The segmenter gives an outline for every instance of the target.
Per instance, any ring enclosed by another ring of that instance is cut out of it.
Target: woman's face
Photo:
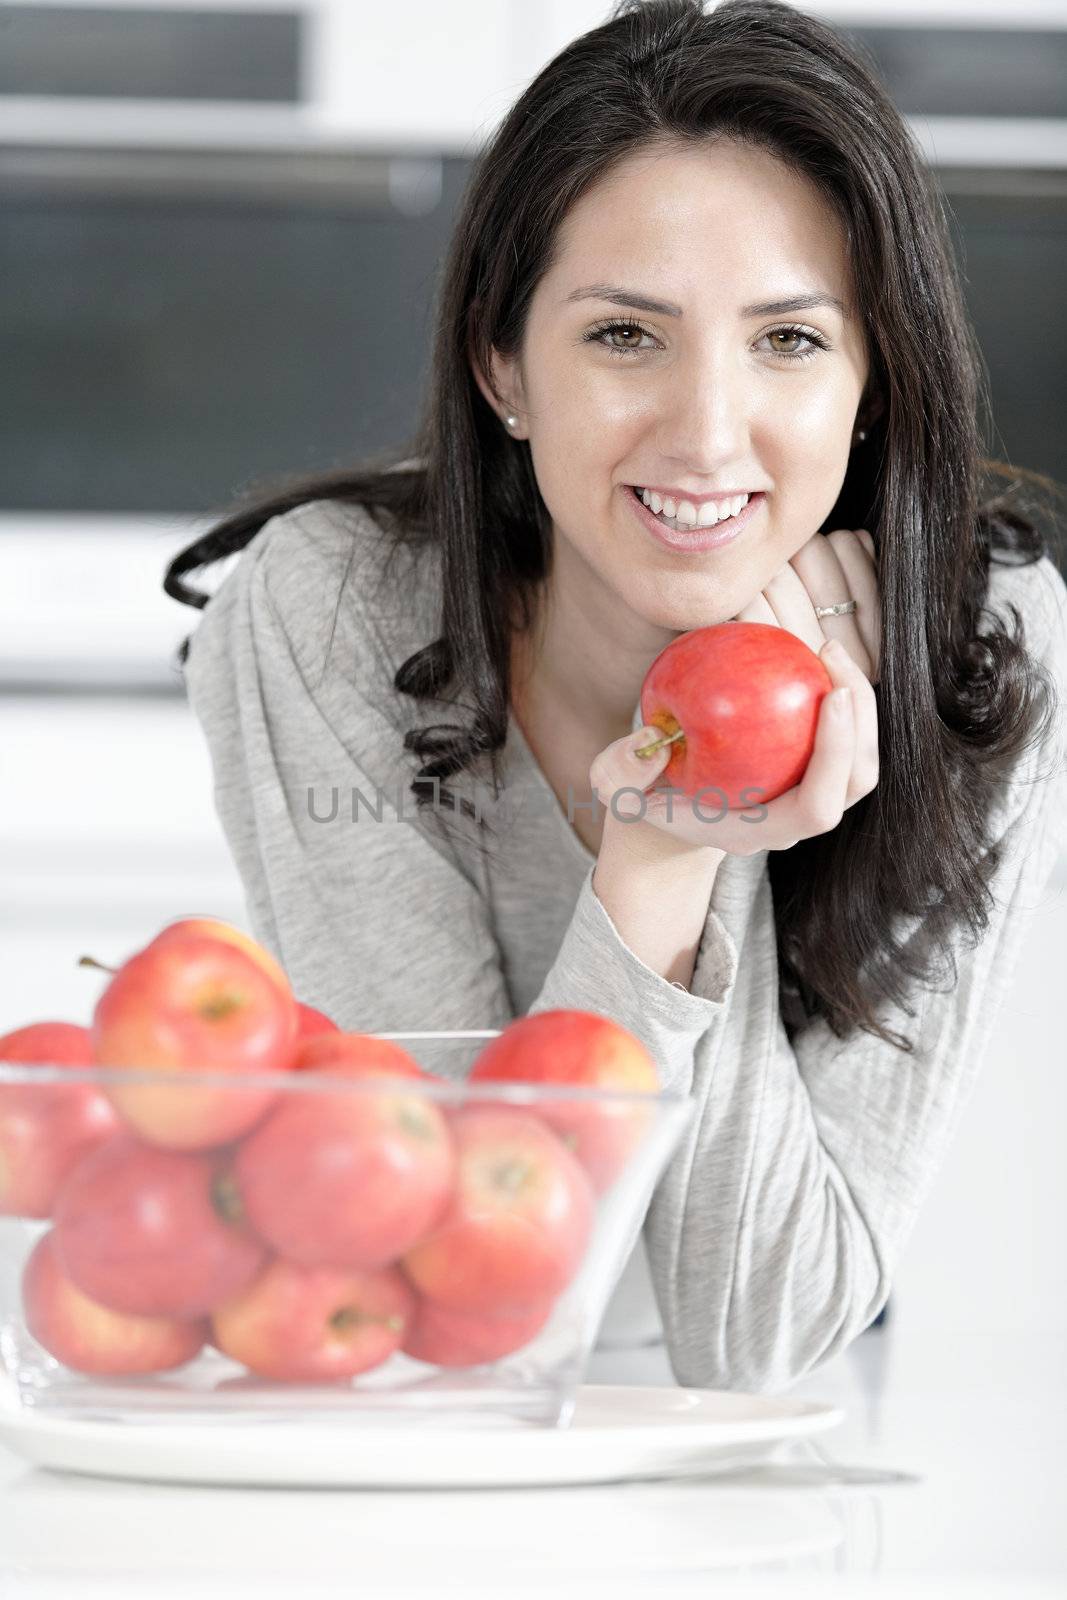
[[[529,439],[538,484],[572,571],[581,570],[615,613],[620,602],[643,637],[662,629],[675,632],[728,619],[749,602],[822,525],[841,491],[868,366],[864,336],[851,293],[843,228],[812,185],[762,151],[723,141],[703,148],[674,144],[633,156],[573,205],[561,228],[557,258],[534,292],[521,355],[512,363],[494,359],[495,383],[520,421],[512,434]],[[764,492],[765,497],[736,539],[717,550],[680,554],[661,546],[640,520],[631,492],[633,486],[660,486],[706,496],[724,488]],[[782,313],[753,308],[810,294],[822,302]],[[675,310],[640,308],[636,296],[671,305]],[[637,331],[609,332],[605,325],[630,322]]]

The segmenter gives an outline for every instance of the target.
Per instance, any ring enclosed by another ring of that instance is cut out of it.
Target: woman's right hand
[[[644,759],[635,752],[662,737],[658,729],[647,726],[610,744],[592,761],[589,784],[605,809],[604,842],[611,836],[643,853],[666,843],[659,835],[667,835],[681,848],[713,848],[731,855],[748,856],[767,849],[789,849],[800,840],[833,830],[847,809],[876,786],[878,779],[878,729],[875,692],[864,671],[837,640],[829,640],[818,654],[836,689],[844,689],[842,714],[835,716],[835,695],[826,694],[820,705],[813,753],[800,783],[769,802],[756,801],[742,810],[726,810],[712,791],[694,801],[677,790],[651,788],[668,764],[673,746],[664,746]]]

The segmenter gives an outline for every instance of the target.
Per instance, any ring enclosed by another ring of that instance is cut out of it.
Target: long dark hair
[[[284,482],[238,506],[171,562],[163,586],[172,597],[202,607],[209,596],[187,586],[183,575],[240,550],[269,519],[312,499],[366,505],[396,542],[433,542],[442,553],[439,635],[401,664],[394,686],[417,700],[463,695],[470,720],[415,729],[404,742],[424,762],[411,785],[418,805],[450,800],[446,780],[487,755],[496,784],[510,711],[510,634],[530,623],[549,564],[551,528],[526,443],[512,440],[476,386],[471,360],[490,373],[490,351],[519,352],[533,290],[552,262],[559,224],[579,196],[651,140],[701,141],[720,134],[766,149],[816,185],[845,226],[855,290],[871,352],[869,439],[853,452],[841,493],[822,528],[867,527],[877,548],[884,615],[879,685],[880,781],[830,832],[769,855],[785,1022],[791,1033],[820,1013],[840,1039],[855,1025],[910,1052],[911,1043],[878,1023],[875,1009],[885,998],[908,1009],[908,977],[927,983],[932,958],[961,923],[976,943],[988,923],[988,880],[999,859],[986,829],[998,775],[1045,734],[1055,709],[1055,686],[1026,649],[1016,608],[1015,631],[978,632],[994,549],[1030,564],[1048,552],[1028,490],[1054,482],[982,456],[979,409],[991,414],[984,365],[965,312],[941,196],[903,121],[864,55],[826,24],[776,0],[726,0],[707,15],[698,0],[624,0],[605,23],[566,46],[532,81],[474,164],[440,281],[430,381],[415,434],[400,449],[352,468]],[[920,917],[923,941],[894,936],[895,917]]]

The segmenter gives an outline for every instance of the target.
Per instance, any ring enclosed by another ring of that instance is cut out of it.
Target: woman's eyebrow
[[[660,301],[632,290],[603,284],[577,289],[567,296],[565,303],[591,298],[604,300],[617,305],[669,316],[683,316],[682,309],[673,303]],[[777,300],[752,304],[741,307],[738,314],[743,318],[781,314],[824,306],[833,307],[844,316],[848,315],[844,304],[838,297],[818,290]]]

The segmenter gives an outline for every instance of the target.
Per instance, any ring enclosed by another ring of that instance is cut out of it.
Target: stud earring
[[[867,430],[863,429],[857,429],[854,435],[854,443],[860,443],[866,440],[867,436]]]
[[[506,427],[510,430],[514,428],[517,424],[518,420],[517,416],[509,415],[504,418]]]

